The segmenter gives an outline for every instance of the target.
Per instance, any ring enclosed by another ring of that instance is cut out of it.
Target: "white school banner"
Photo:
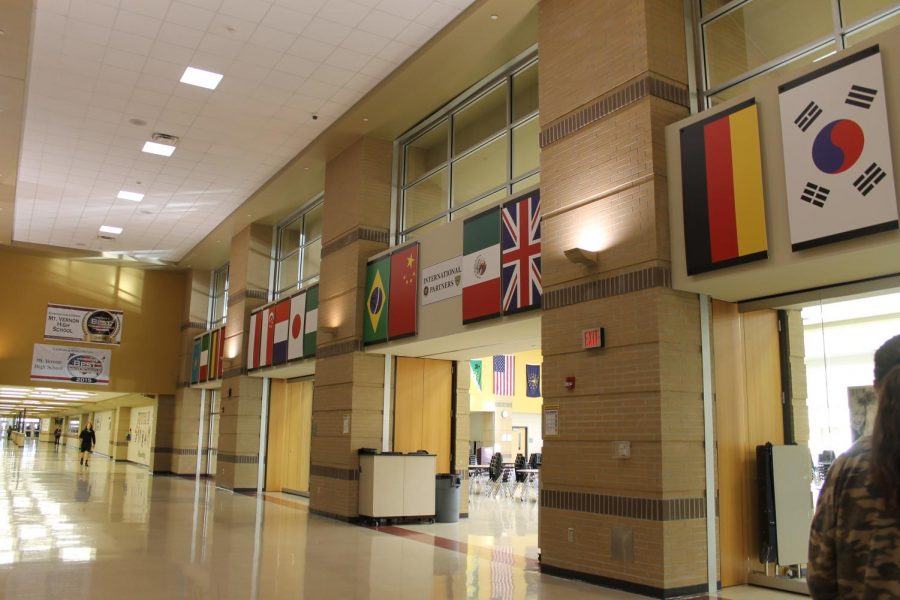
[[[59,346],[40,344],[34,344],[34,348],[31,372],[31,379],[37,381],[67,382],[85,384],[105,385],[109,383],[111,354],[110,350],[94,348]]]
[[[458,256],[451,259],[423,269],[421,277],[421,288],[419,296],[423,306],[453,297],[462,295],[462,256]]]
[[[886,102],[881,56],[878,46],[872,46],[778,87],[791,243],[793,251],[898,228],[898,213],[887,119]]]
[[[121,335],[124,315],[122,311],[105,309],[53,304],[47,304],[44,339],[72,341],[116,345],[121,344]]]

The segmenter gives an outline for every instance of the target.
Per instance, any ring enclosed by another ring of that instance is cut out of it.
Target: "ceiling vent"
[[[162,144],[173,146],[177,145],[179,138],[176,136],[171,135],[157,132],[153,132],[151,136],[151,141]]]
[[[99,234],[98,236],[97,234],[97,239],[104,240],[115,240],[116,236],[104,234]]]

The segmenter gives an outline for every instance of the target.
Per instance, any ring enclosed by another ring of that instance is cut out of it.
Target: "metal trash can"
[[[459,511],[461,479],[459,475],[445,473],[436,475],[435,512],[435,521],[442,523],[454,523],[459,521]]]

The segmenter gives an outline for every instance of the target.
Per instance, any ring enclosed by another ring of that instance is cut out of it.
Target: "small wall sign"
[[[603,328],[590,328],[582,331],[582,349],[588,349],[603,348],[605,343],[605,334]]]

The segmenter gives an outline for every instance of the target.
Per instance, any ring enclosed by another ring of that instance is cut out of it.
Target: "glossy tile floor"
[[[183,599],[342,598],[374,599],[509,598],[622,599],[639,597],[539,574],[536,563],[536,537],[526,533],[538,516],[533,503],[515,507],[485,505],[479,518],[452,525],[388,527],[377,531],[309,515],[305,501],[277,494],[254,497],[220,491],[209,481],[150,475],[144,468],[95,458],[87,468],[79,466],[76,452],[31,441],[23,449],[2,440],[0,450],[0,598]],[[792,596],[747,589],[726,591],[725,596],[734,600]]]

